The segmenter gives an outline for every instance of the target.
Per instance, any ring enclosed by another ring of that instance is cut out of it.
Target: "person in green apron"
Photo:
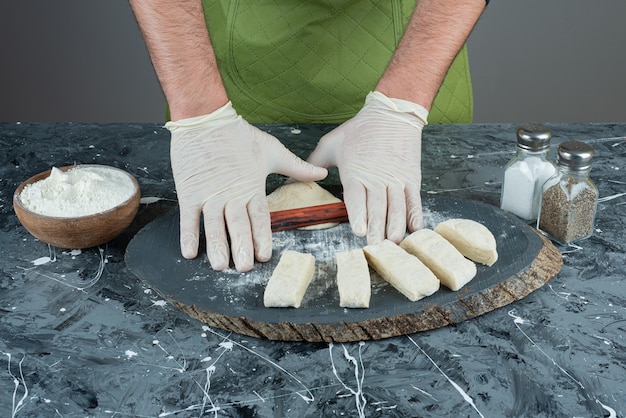
[[[213,270],[228,269],[231,257],[238,272],[252,269],[255,259],[263,263],[272,257],[270,218],[265,197],[265,183],[268,173],[278,173],[299,181],[323,180],[329,167],[337,167],[344,191],[344,198],[352,230],[372,244],[387,239],[397,242],[423,225],[420,193],[422,128],[429,122],[471,122],[472,100],[465,42],[487,4],[485,0],[338,0],[295,1],[291,0],[218,0],[152,1],[130,0],[169,107],[171,120],[165,124],[171,133],[171,162],[180,208],[180,247],[185,259],[198,256],[200,217],[204,220],[207,255]],[[336,123],[341,124],[322,138],[306,162],[298,158],[273,137],[250,124],[257,122],[303,123]]]

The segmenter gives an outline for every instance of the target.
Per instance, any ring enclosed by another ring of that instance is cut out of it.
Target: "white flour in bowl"
[[[24,207],[32,212],[48,216],[70,218],[91,215],[111,209],[129,199],[135,191],[134,183],[128,175],[121,170],[106,167],[80,166],[64,172],[55,167],[53,167],[50,176],[26,186],[21,192],[19,197]]]

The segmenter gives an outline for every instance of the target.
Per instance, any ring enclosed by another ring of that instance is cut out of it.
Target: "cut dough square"
[[[389,240],[385,240],[378,244],[367,245],[363,250],[370,265],[388,282],[411,301],[416,301],[424,297],[429,296],[436,292],[440,286],[440,282],[433,273],[417,258],[406,252],[396,244]]]
[[[448,241],[440,235],[432,230],[428,229],[422,229],[412,233],[400,243],[400,247],[409,253],[419,258],[437,277],[445,286],[454,291],[457,291],[474,278],[477,272],[475,264],[466,258]]]
[[[288,250],[283,253],[266,286],[264,294],[264,305],[267,307],[292,307],[299,308],[303,297],[313,277],[315,270],[315,259],[314,255]]]
[[[362,249],[356,249],[354,250],[334,253],[337,267],[337,283],[340,299],[340,307],[357,308],[368,308],[371,295],[371,281],[368,264]]]
[[[488,266],[492,266],[497,261],[498,257],[495,238],[488,228],[478,222],[468,219],[449,219],[437,225],[434,230],[455,246],[465,257]]]

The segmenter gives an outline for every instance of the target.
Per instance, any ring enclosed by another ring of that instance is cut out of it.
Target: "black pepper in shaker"
[[[566,141],[559,145],[557,153],[557,172],[547,180],[543,187],[539,217],[537,223],[537,227],[555,241],[561,244],[566,244],[586,238],[592,235],[598,197],[598,190],[589,177],[594,151],[589,145],[576,141]]]

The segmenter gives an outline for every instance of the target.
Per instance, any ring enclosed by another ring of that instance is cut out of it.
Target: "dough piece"
[[[363,250],[369,263],[382,277],[410,300],[415,301],[434,293],[440,288],[440,282],[432,272],[417,258],[406,252],[396,244],[389,240],[385,240],[378,244],[367,245]]]
[[[466,258],[448,241],[440,235],[432,230],[428,229],[422,229],[412,233],[400,243],[400,247],[409,253],[419,258],[437,277],[446,287],[453,291],[457,291],[474,278],[477,272],[475,264]]]
[[[270,212],[314,206],[332,203],[341,202],[341,200],[314,182],[297,182],[293,183],[288,183],[278,188],[266,196]],[[311,230],[327,229],[339,225],[336,223],[325,223],[303,227],[298,229]]]
[[[288,250],[283,253],[266,286],[264,294],[264,303],[265,307],[292,307],[299,308],[303,297],[313,277],[315,270],[315,259],[314,255]]]
[[[491,232],[483,225],[475,221],[468,219],[450,219],[437,225],[434,230],[455,246],[465,257],[488,266],[492,266],[497,261],[498,257],[495,238]]]
[[[368,264],[362,249],[356,249],[354,250],[334,253],[337,267],[337,283],[340,299],[340,307],[357,308],[368,308],[371,295],[371,282]]]

